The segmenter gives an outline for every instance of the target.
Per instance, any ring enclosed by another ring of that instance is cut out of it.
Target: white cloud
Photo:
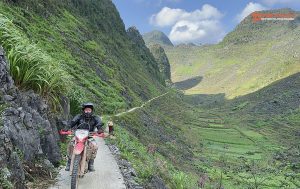
[[[173,9],[166,7],[164,7],[159,13],[152,15],[150,19],[150,23],[153,25],[162,27],[166,26],[170,26],[177,22],[186,12],[184,10],[180,9]]]
[[[197,42],[198,43],[216,43],[219,39],[224,37],[225,33],[221,25],[220,19],[223,17],[223,14],[216,8],[208,4],[204,4],[201,9],[190,12],[188,12],[182,9],[173,9],[166,7],[162,8],[162,10],[156,14],[152,15],[149,22],[153,25],[161,27],[172,27],[171,31],[169,35],[171,41],[175,43]]]
[[[151,24],[162,27],[166,26],[170,26],[181,20],[187,19],[188,20],[197,20],[214,19],[218,19],[222,17],[223,15],[214,7],[208,4],[204,4],[206,5],[203,5],[201,10],[196,10],[192,12],[188,12],[182,9],[173,9],[166,7],[162,8],[162,9],[159,13],[151,15],[150,22]]]
[[[237,15],[236,19],[240,22],[241,21],[246,17],[252,13],[253,12],[257,11],[266,10],[267,8],[262,5],[258,3],[255,3],[252,2],[248,3],[241,13]]]
[[[224,37],[225,33],[222,27],[220,27],[220,22],[217,20],[212,20],[192,21],[183,20],[178,22],[173,26],[171,31],[169,35],[170,40],[175,43],[200,42],[198,43],[215,43],[217,42]]]

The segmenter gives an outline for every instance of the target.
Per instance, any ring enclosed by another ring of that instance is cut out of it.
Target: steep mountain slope
[[[155,59],[158,64],[160,72],[162,73],[164,78],[167,83],[170,83],[171,81],[171,74],[169,61],[166,55],[164,50],[161,46],[157,44],[155,44],[148,46],[148,47],[150,51],[153,55]]]
[[[88,100],[96,102],[101,108],[101,112],[113,112],[131,106],[158,94],[163,91],[164,81],[159,71],[158,66],[150,52],[141,41],[135,41],[131,36],[130,31],[127,33],[118,12],[110,0],[98,1],[89,0],[49,1],[28,0],[24,1],[1,1],[0,7],[1,13],[10,19],[12,19],[14,24],[42,49],[46,51],[54,60],[59,62],[73,78],[73,90],[68,94],[71,98],[71,110],[76,110],[81,101]],[[138,46],[144,48],[136,48],[137,43],[142,43]],[[139,35],[138,32],[134,35]]]
[[[163,32],[155,30],[156,31],[154,31],[147,33],[143,34],[143,38],[146,44],[158,44],[162,46],[173,46],[172,42],[170,40]]]
[[[63,164],[63,156],[66,152],[65,143],[61,143],[57,130],[63,127],[62,120],[66,120],[71,117],[70,113],[75,114],[80,113],[80,104],[85,101],[93,101],[96,105],[96,113],[114,113],[139,104],[166,91],[164,78],[155,59],[144,43],[142,37],[136,29],[132,28],[126,30],[117,10],[110,0],[95,1],[91,0],[70,0],[66,1],[54,0],[49,1],[33,0],[18,1],[2,0],[0,4],[0,23],[0,46],[3,46],[4,50],[0,49],[0,77],[1,81],[0,100],[0,145],[0,188],[28,188],[44,188],[43,182],[52,177],[54,167]],[[49,91],[55,92],[55,98],[49,106],[52,97]],[[37,182],[38,186],[32,186],[26,181]],[[50,86],[50,90],[43,90],[46,86]],[[12,78],[16,81],[14,86]],[[48,77],[42,77],[48,73]]]
[[[267,85],[276,80],[284,78],[300,71],[300,56],[298,50],[300,46],[299,36],[300,32],[300,27],[299,16],[293,21],[265,21],[253,23],[250,15],[238,25],[235,30],[228,34],[221,43],[216,45],[190,46],[164,47],[171,65],[172,77],[173,82],[183,81],[195,77],[202,77],[202,80],[196,85],[185,90],[189,94],[210,94],[225,93],[227,98],[231,98],[253,92]],[[295,12],[289,9],[271,11],[274,13]]]

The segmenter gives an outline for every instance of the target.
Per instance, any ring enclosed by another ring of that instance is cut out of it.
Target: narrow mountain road
[[[98,147],[98,153],[94,163],[96,171],[87,173],[84,177],[79,180],[79,189],[126,189],[123,177],[120,171],[116,161],[114,157],[111,153],[108,147],[105,143],[104,139],[100,138],[101,139],[97,139]],[[69,189],[71,180],[70,172],[65,171],[63,167],[59,173],[56,184],[47,189]],[[132,112],[143,107],[147,104],[151,103],[154,100],[168,94],[168,92],[161,95],[151,99],[142,104],[141,106],[133,108],[127,111],[120,113],[114,116],[120,116],[130,112]]]
[[[95,172],[90,172],[85,174],[84,178],[80,178],[79,183],[79,189],[127,189],[124,182],[123,177],[115,160],[109,149],[105,144],[104,140],[102,138],[97,140],[98,146],[98,152],[97,156],[95,160]],[[49,189],[70,189],[70,183],[71,181],[70,172],[68,172],[63,169],[61,169],[55,185],[50,187]]]
[[[168,94],[170,92],[167,92],[163,94],[153,98],[143,103],[141,106],[132,108],[133,109],[130,109],[127,111],[116,114],[115,116],[120,116],[125,114],[128,113],[132,112],[138,109],[142,108],[146,105],[150,103],[154,100],[159,98]]]

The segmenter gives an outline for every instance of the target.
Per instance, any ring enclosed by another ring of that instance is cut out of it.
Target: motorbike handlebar
[[[99,137],[104,138],[105,136],[105,134],[104,133],[90,132],[89,131],[89,136],[94,137]],[[74,135],[74,131],[70,130],[60,130],[59,133],[61,135]]]
[[[67,130],[60,130],[59,133],[61,135],[71,135],[72,133],[72,131],[70,130],[65,131]]]

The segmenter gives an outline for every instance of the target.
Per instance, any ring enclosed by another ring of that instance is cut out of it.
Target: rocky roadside
[[[0,104],[1,108],[0,125],[0,188],[15,188],[17,189],[32,188],[32,186],[28,185],[28,182],[37,182],[36,178],[41,178],[41,180],[52,177],[52,171],[54,166],[58,166],[61,160],[60,148],[58,144],[59,138],[57,129],[59,126],[59,117],[51,113],[50,109],[46,101],[41,97],[30,90],[28,91],[22,91],[18,89],[9,73],[9,68],[7,59],[5,57],[5,53],[0,45]]]
[[[139,177],[129,161],[126,160],[121,158],[119,149],[118,148],[116,145],[108,144],[108,146],[110,150],[114,156],[117,162],[123,176],[127,189],[167,189],[162,179],[157,176],[155,176],[151,179],[149,183],[148,183],[144,186],[142,186],[135,181],[135,178]]]

